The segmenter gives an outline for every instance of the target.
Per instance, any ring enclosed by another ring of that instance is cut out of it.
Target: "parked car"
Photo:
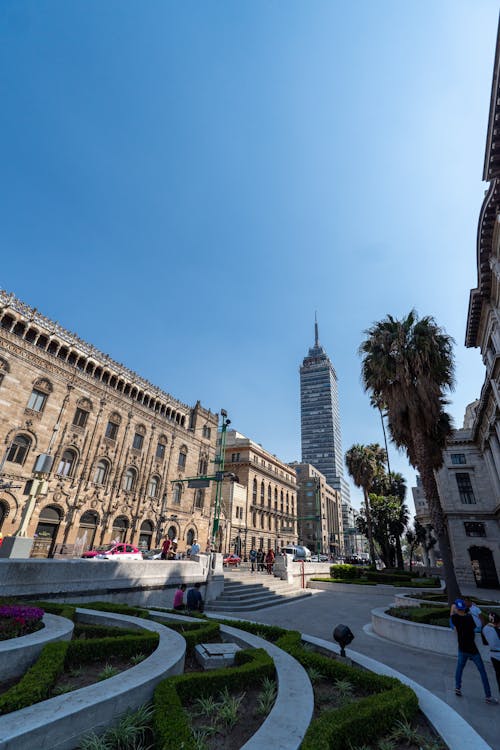
[[[311,556],[311,561],[314,562],[327,562],[330,560],[329,559],[328,555],[324,554],[316,554]]]
[[[224,555],[223,560],[223,565],[226,566],[236,566],[240,564],[242,560],[239,556],[233,553],[232,554],[228,554]]]
[[[161,559],[162,549],[160,548],[156,548],[158,549],[143,550],[142,555],[143,553],[143,559],[146,560],[154,560]]]
[[[110,544],[99,547],[93,550],[86,551],[82,556],[83,558],[99,560],[106,559],[133,560],[142,560],[143,558],[142,552],[136,547],[129,544],[121,543],[116,544]]]

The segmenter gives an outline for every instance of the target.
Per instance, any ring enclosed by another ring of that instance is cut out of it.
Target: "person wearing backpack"
[[[485,695],[486,704],[497,705],[498,701],[492,697],[489,683],[485,668],[480,654],[475,642],[475,623],[464,600],[459,598],[454,601],[455,611],[451,617],[457,635],[458,645],[458,658],[455,676],[455,694],[462,697],[462,676],[465,665],[469,659],[473,662],[479,671]]]
[[[491,662],[495,671],[499,693],[500,691],[500,615],[495,612],[490,612],[488,624],[483,627],[482,634],[490,648],[490,654]]]

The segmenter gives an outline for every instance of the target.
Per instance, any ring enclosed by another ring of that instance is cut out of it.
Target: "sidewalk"
[[[382,662],[407,675],[442,699],[461,715],[488,743],[493,750],[500,750],[500,706],[486,705],[478,671],[473,664],[468,663],[463,676],[463,698],[457,698],[454,693],[454,674],[456,661],[454,657],[444,656],[395,644],[364,631],[364,626],[371,623],[370,612],[372,608],[393,604],[393,594],[373,591],[372,587],[367,587],[366,593],[352,593],[318,592],[308,599],[252,613],[238,613],[240,617],[268,624],[279,625],[330,640],[334,627],[340,623],[348,625],[356,637],[350,648]],[[493,695],[499,698],[494,671],[490,664],[485,664]],[[483,594],[474,593],[476,597],[485,598]]]

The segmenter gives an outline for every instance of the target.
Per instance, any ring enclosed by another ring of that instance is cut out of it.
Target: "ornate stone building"
[[[341,493],[328,485],[323,474],[310,464],[294,462],[289,465],[295,471],[297,479],[298,533],[299,544],[303,544],[310,549],[313,554],[320,553],[337,556],[342,555],[344,550]]]
[[[225,457],[225,470],[236,474],[239,481],[235,483],[225,483],[223,489],[223,510],[226,525],[223,546],[228,552],[235,552],[246,558],[252,546],[266,550],[271,548],[276,551],[289,544],[297,543],[297,492],[295,471],[287,464],[281,461],[258,444],[234,430],[227,431]]]
[[[217,415],[198,404],[188,407],[9,294],[0,291],[0,440],[3,447],[0,457],[0,529],[4,537],[18,531],[27,499],[34,500],[34,509],[27,526],[27,536],[37,535],[32,555],[79,554],[86,548],[117,539],[147,548],[156,547],[164,534],[178,537],[181,551],[197,537],[203,545],[209,537],[210,495],[203,490],[192,490],[179,480],[212,470],[217,436]]]

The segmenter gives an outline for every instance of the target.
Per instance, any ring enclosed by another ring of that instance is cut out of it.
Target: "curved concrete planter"
[[[262,648],[273,658],[277,676],[278,694],[272,710],[257,732],[250,738],[240,750],[260,750],[264,747],[271,747],[275,750],[298,750],[301,744],[312,718],[314,705],[314,695],[308,675],[302,666],[287,653],[262,638],[237,628],[237,619],[234,619],[235,627],[221,625],[220,630],[224,640],[236,643],[242,647]],[[194,621],[186,616],[150,611],[151,616],[166,621]]]
[[[371,594],[387,596],[388,592],[412,590],[412,586],[398,587],[388,584],[365,585],[361,584],[334,583],[311,580],[307,582],[307,588],[346,593],[358,593],[367,591]],[[439,591],[439,588],[434,588],[418,589],[421,591],[428,592]]]
[[[354,663],[375,673],[385,675],[396,678],[413,689],[417,695],[420,708],[436,731],[441,737],[450,750],[493,750],[483,739],[465,720],[446,703],[426,689],[403,674],[391,668],[384,664],[352,650],[346,648],[346,654]],[[340,649],[337,645],[321,639],[303,633],[302,637],[304,641],[325,650],[340,654]]]
[[[141,629],[159,633],[160,638],[157,649],[143,662],[116,676],[93,685],[45,701],[0,717],[0,747],[4,750],[31,750],[35,747],[41,750],[48,748],[52,750],[72,750],[77,747],[82,736],[90,731],[101,733],[115,722],[119,716],[128,710],[137,708],[151,699],[156,684],[169,675],[182,673],[184,665],[185,642],[182,636],[158,623],[133,617],[78,609],[77,612],[82,621]]]
[[[71,639],[74,626],[72,622],[66,618],[56,616],[46,613],[43,618],[44,628],[31,634],[16,638],[0,641],[0,659],[2,679],[8,680],[22,676],[27,669],[35,662],[44,646],[51,642]]]
[[[457,652],[456,634],[450,629],[438,626],[417,623],[391,616],[386,613],[386,607],[373,609],[371,612],[372,626],[375,633],[380,636],[404,645],[433,652],[454,656]]]

